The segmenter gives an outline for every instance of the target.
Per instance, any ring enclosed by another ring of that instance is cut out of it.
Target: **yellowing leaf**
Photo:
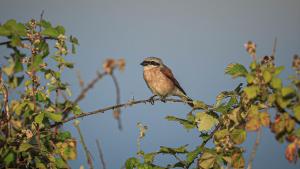
[[[204,152],[200,158],[199,161],[199,168],[208,169],[212,168],[214,164],[216,161],[216,156],[213,154],[209,152]]]
[[[268,127],[270,123],[270,116],[268,112],[261,112],[260,115],[260,120],[262,125],[266,127]]]
[[[294,142],[290,144],[289,144],[286,149],[285,154],[286,159],[290,162],[292,162],[296,161],[298,157],[297,156],[297,146],[295,142]]]
[[[197,122],[198,130],[201,131],[209,131],[217,122],[218,124],[218,120],[214,117],[213,116],[208,114],[205,112],[199,112],[196,114],[195,121]]]
[[[268,71],[264,71],[263,74],[263,76],[265,83],[269,83],[272,78],[272,76],[270,72]]]
[[[275,77],[273,78],[272,79],[270,84],[272,88],[276,89],[280,89],[282,86],[282,82],[280,78]]]
[[[45,113],[44,112],[40,112],[36,117],[35,115],[34,121],[39,124],[41,124],[44,118]]]
[[[19,152],[24,152],[28,150],[28,149],[32,147],[32,145],[28,143],[23,143],[19,146],[19,150],[18,148]]]
[[[245,93],[248,98],[251,99],[255,98],[257,96],[259,89],[257,86],[248,86],[250,87],[245,87],[244,90]]]
[[[232,155],[232,160],[233,162],[232,167],[236,169],[245,168],[245,161],[242,155],[243,154],[237,153],[236,153]]]

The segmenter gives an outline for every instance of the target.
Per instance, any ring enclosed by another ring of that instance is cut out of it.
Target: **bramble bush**
[[[141,103],[152,103],[150,99],[136,101],[132,100],[127,103],[120,104],[118,95],[116,105],[89,112],[82,112],[77,102],[83,99],[87,91],[92,88],[95,83],[105,75],[111,75],[115,83],[117,84],[113,71],[115,68],[124,69],[125,63],[122,59],[118,61],[109,58],[104,64],[104,73],[98,73],[97,78],[84,88],[81,80],[82,91],[74,101],[69,99],[71,94],[68,83],[62,80],[63,69],[75,67],[73,63],[67,60],[69,53],[74,53],[78,40],[73,36],[67,36],[63,26],[55,26],[42,18],[38,21],[33,19],[26,23],[19,23],[12,19],[0,25],[0,47],[11,52],[6,58],[6,64],[1,64],[0,77],[1,112],[0,117],[0,168],[70,168],[67,161],[77,159],[77,140],[67,131],[60,127],[65,123],[86,116],[98,113],[103,113],[109,110],[114,110],[114,115],[117,120],[120,115],[120,108]],[[167,115],[166,120],[180,123],[187,130],[198,130],[202,143],[190,151],[187,145],[177,147],[169,147],[161,146],[159,150],[154,152],[145,152],[141,150],[140,143],[145,135],[147,128],[141,124],[137,125],[140,129],[137,157],[130,157],[125,164],[125,168],[190,168],[194,166],[205,169],[226,167],[237,168],[246,168],[246,161],[243,156],[244,148],[240,145],[246,140],[248,132],[261,132],[262,127],[269,128],[279,142],[288,142],[285,154],[288,161],[295,163],[300,154],[300,96],[299,92],[300,86],[300,58],[295,54],[292,66],[296,73],[289,77],[290,83],[285,86],[279,75],[285,67],[275,65],[275,48],[271,55],[260,58],[256,56],[256,45],[250,41],[244,45],[253,60],[247,68],[239,63],[228,64],[224,72],[234,78],[243,78],[245,85],[239,84],[234,90],[221,92],[216,98],[216,102],[211,106],[197,100],[193,101],[194,106],[184,119]],[[154,163],[159,154],[174,156],[177,161],[164,167]],[[85,144],[84,146],[89,167],[93,169],[92,160]],[[74,124],[81,136],[80,141],[84,144],[78,121]],[[167,99],[167,101],[183,102],[175,99]],[[252,160],[248,161],[248,168],[251,168]],[[206,146],[208,142],[212,142],[214,146]]]

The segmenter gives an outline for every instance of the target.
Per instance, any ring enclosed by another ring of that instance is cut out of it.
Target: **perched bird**
[[[193,106],[193,100],[186,95],[186,93],[175,78],[171,70],[165,65],[164,64],[160,58],[154,57],[148,57],[144,59],[144,61],[140,64],[142,65],[144,69],[143,74],[144,79],[148,87],[154,95],[154,96],[150,97],[153,99],[155,96],[159,96],[162,100],[163,101],[166,97],[171,96],[176,96],[180,97],[183,101],[187,102],[192,108]]]

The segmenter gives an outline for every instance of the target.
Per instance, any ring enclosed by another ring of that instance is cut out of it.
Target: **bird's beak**
[[[141,64],[140,62],[140,65],[145,66],[146,64],[144,60]]]

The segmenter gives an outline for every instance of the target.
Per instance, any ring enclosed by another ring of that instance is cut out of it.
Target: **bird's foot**
[[[166,98],[161,98],[161,100],[160,98],[161,102],[166,103]]]
[[[154,95],[150,97],[149,100],[150,104],[153,105],[154,105],[154,98],[158,95]]]

